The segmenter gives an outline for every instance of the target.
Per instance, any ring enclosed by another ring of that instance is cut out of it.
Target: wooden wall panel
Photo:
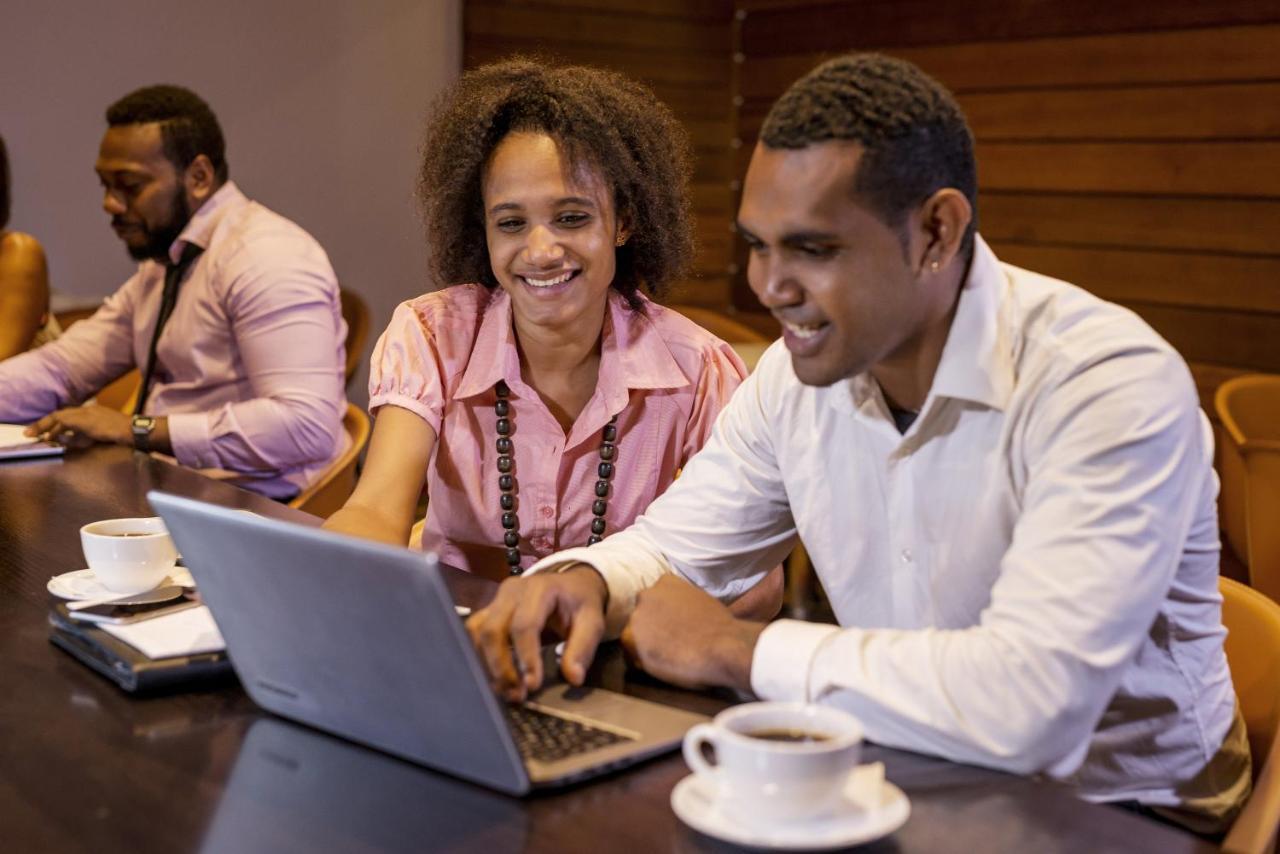
[[[1206,401],[1221,380],[1246,370],[1280,370],[1280,5],[1249,0],[1172,0],[1159,4],[1116,3],[1112,0],[986,0],[981,4],[937,4],[927,0],[737,0],[735,39],[739,150],[733,157],[740,175],[770,104],[790,83],[829,55],[852,49],[876,49],[913,61],[950,87],[969,117],[978,144],[980,229],[1006,261],[1074,282],[1136,310],[1187,357]],[[745,309],[755,301],[740,276],[734,282],[734,300]]]
[[[771,4],[738,3],[748,14],[742,35],[741,52],[748,56],[846,50],[852,47],[941,45],[980,41],[1016,41],[1037,38],[1277,22],[1274,4],[1253,0],[1165,0],[1158,4],[1096,0],[984,0],[980,3],[939,4],[936,0],[830,0],[787,4],[782,8],[763,8]]]
[[[981,41],[925,47],[862,43],[863,49],[885,49],[918,65],[960,94],[972,90],[1100,86],[1124,82],[1131,85],[1280,79],[1280,25],[1251,26],[1106,34],[1064,38],[1038,38],[1015,41]],[[742,95],[748,99],[776,97],[788,84],[837,51],[809,53],[801,52],[751,58],[742,68]],[[1018,69],[1015,77],[1007,73],[1010,68]]]
[[[1210,252],[1267,254],[1274,253],[1280,240],[1280,200],[1175,196],[1107,195],[985,190],[979,197],[979,227],[987,240],[1086,247],[1104,246]]]
[[[610,68],[645,82],[672,109],[688,130],[694,149],[694,173],[691,194],[699,245],[692,277],[677,286],[678,298],[723,311],[730,303],[730,267],[734,245],[728,230],[734,199],[730,184],[735,166],[730,147],[735,130],[731,97],[730,21],[734,12],[731,0],[475,0],[464,4],[464,66],[473,67],[518,53],[534,54],[556,61]]]

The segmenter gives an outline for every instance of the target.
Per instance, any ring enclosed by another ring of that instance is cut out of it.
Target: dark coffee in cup
[[[138,537],[153,536],[153,532],[123,532],[121,533],[108,533],[104,536],[117,537]]]
[[[825,734],[796,729],[784,728],[769,728],[750,731],[745,734],[752,738],[770,741],[797,743],[815,743],[827,741],[830,737]]]

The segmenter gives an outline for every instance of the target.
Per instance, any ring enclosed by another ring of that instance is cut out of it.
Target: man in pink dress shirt
[[[302,228],[245,197],[228,176],[221,131],[212,110],[197,95],[179,87],[155,86],[136,91],[110,106],[96,166],[111,224],[140,268],[96,313],[50,344],[0,363],[0,422],[35,422],[29,430],[73,447],[109,442],[172,455],[184,466],[217,470],[237,484],[280,500],[297,494],[344,450],[344,328],[335,275],[324,251]],[[95,404],[77,405],[135,366],[145,378],[133,415]]]

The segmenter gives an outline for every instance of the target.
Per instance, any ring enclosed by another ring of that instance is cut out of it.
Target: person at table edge
[[[1184,360],[1134,314],[1066,283],[1001,263],[975,230],[976,172],[969,129],[950,93],[909,63],[875,55],[852,55],[826,62],[799,81],[771,108],[747,172],[738,223],[750,251],[748,281],[785,330],[723,411],[708,444],[634,525],[590,548],[562,551],[501,586],[495,601],[467,624],[498,688],[515,700],[542,682],[537,635],[551,614],[569,627],[562,672],[579,683],[601,636],[618,636],[647,672],[685,686],[733,686],[775,700],[817,699],[855,713],[874,742],[1024,774],[1042,774],[1071,783],[1086,800],[1136,805],[1206,833],[1224,830],[1250,791],[1249,753],[1224,653],[1211,433]],[[806,546],[841,626],[781,620],[766,625],[734,618],[723,605],[787,553],[798,537]]]
[[[8,228],[10,215],[10,173],[5,139],[0,135],[0,361],[56,338],[60,329],[49,311],[49,289],[47,264],[43,248],[37,239],[31,235]]]
[[[104,441],[171,455],[187,467],[216,470],[235,483],[274,498],[289,498],[307,485],[345,449],[344,337],[336,277],[322,247],[299,226],[247,198],[229,178],[222,133],[213,111],[196,94],[177,86],[153,86],[134,91],[110,107],[95,169],[104,192],[103,207],[131,257],[140,262],[137,272],[93,315],[50,344],[0,363],[0,422],[35,422],[30,431],[76,447]],[[169,268],[179,273],[177,299],[157,341],[151,383],[134,416],[99,405],[77,405],[135,366],[145,375]]]

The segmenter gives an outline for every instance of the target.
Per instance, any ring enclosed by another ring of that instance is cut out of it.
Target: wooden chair
[[[289,502],[289,506],[325,519],[342,506],[353,491],[357,479],[356,466],[359,455],[367,442],[370,431],[369,417],[358,407],[349,403],[343,422],[344,429],[350,438],[350,447],[310,486]]]
[[[348,386],[361,363],[370,325],[369,309],[364,300],[355,291],[340,288],[341,313],[347,324],[347,334],[345,342],[346,359],[345,372],[345,381]]]
[[[1220,451],[1222,519],[1228,545],[1247,566],[1251,586],[1276,601],[1280,601],[1280,375],[1244,375],[1224,382],[1216,391],[1214,404],[1222,425]]]
[[[1224,840],[1223,850],[1232,854],[1270,854],[1276,849],[1277,829],[1280,825],[1280,605],[1247,586],[1226,578],[1219,578],[1219,587],[1223,596],[1222,619],[1228,630],[1225,648],[1238,702],[1247,727],[1254,774],[1253,793]]]

